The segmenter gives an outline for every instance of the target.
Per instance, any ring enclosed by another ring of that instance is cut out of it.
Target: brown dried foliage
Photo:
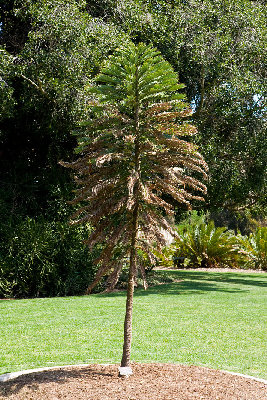
[[[189,176],[192,170],[207,179],[207,165],[195,146],[186,138],[196,133],[196,128],[182,120],[190,115],[190,110],[174,111],[172,102],[152,105],[140,115],[139,139],[141,160],[140,171],[135,171],[135,137],[133,120],[113,109],[109,109],[106,115],[88,124],[86,133],[80,141],[81,155],[74,163],[61,163],[75,171],[75,179],[79,188],[74,199],[71,203],[79,206],[73,217],[73,223],[82,223],[89,222],[93,229],[86,243],[91,247],[100,242],[103,248],[96,262],[100,265],[94,281],[87,290],[88,294],[99,282],[107,274],[107,291],[114,288],[124,264],[129,256],[132,225],[132,211],[138,201],[139,207],[138,240],[137,245],[139,251],[144,252],[152,263],[156,260],[153,250],[159,250],[166,245],[166,232],[173,236],[177,235],[167,217],[174,214],[174,208],[163,195],[168,195],[179,203],[185,204],[189,209],[192,200],[205,200],[196,193],[206,194],[206,186],[195,177]],[[144,267],[140,261],[139,270],[146,287]]]

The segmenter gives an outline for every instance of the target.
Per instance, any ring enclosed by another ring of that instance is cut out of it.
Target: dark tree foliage
[[[79,119],[86,116],[86,103],[85,86],[97,71],[104,58],[122,42],[123,35],[118,32],[115,27],[94,19],[84,11],[83,5],[73,1],[59,1],[21,1],[10,2],[1,12],[0,87],[0,124],[0,231],[1,241],[0,246],[1,280],[9,264],[9,255],[12,250],[12,257],[17,258],[12,243],[17,229],[23,224],[26,217],[33,218],[40,227],[39,221],[45,220],[52,225],[58,221],[67,223],[69,211],[64,203],[72,189],[69,174],[58,165],[59,159],[71,157],[75,141],[71,133]],[[45,237],[41,230],[37,230],[41,237]],[[30,246],[31,236],[29,231],[28,238]],[[26,237],[19,239],[25,243]],[[69,247],[74,246],[69,239]],[[63,247],[68,251],[65,241]],[[43,230],[48,228],[43,223]],[[20,292],[27,295],[24,289]]]
[[[61,1],[28,2],[16,2],[3,10],[3,21],[1,40],[6,50],[0,53],[4,61],[2,75],[4,81],[2,97],[10,96],[10,102],[2,105],[0,123],[1,159],[1,188],[10,195],[9,204],[17,204],[11,211],[26,215],[35,215],[45,212],[49,201],[53,198],[56,188],[64,187],[68,179],[66,173],[61,171],[57,164],[59,159],[71,153],[75,142],[71,134],[77,120],[86,114],[85,105],[84,87],[95,72],[105,56],[120,43],[121,37],[114,28],[106,25],[101,21],[97,22],[87,15],[75,1]]]

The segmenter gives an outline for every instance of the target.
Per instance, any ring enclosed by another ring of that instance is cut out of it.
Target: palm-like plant
[[[255,268],[256,269],[260,269],[267,270],[267,227],[259,227],[255,233],[251,233],[248,237],[240,237],[240,245],[247,260],[245,264],[246,266]]]
[[[76,173],[76,181],[80,186],[72,203],[79,204],[79,208],[73,217],[76,223],[90,222],[93,230],[86,243],[91,247],[98,243],[103,243],[103,249],[99,257],[95,262],[99,264],[99,269],[87,292],[91,291],[104,276],[108,275],[108,285],[113,289],[126,259],[129,264],[127,298],[124,331],[124,343],[121,367],[129,367],[131,344],[133,295],[136,275],[139,268],[145,284],[145,273],[140,254],[145,252],[150,261],[155,260],[154,250],[159,251],[166,243],[165,231],[174,236],[176,234],[171,224],[164,216],[174,214],[173,207],[166,198],[170,198],[189,207],[192,199],[204,200],[196,192],[206,193],[206,186],[190,174],[192,170],[206,178],[207,165],[195,146],[189,139],[197,130],[183,119],[191,114],[182,94],[177,91],[184,86],[178,83],[177,77],[169,63],[164,60],[156,50],[141,43],[137,46],[129,44],[119,50],[109,59],[96,79],[94,86],[90,88],[92,120],[82,124],[77,151],[81,156],[76,162],[63,164],[73,169]],[[163,194],[169,195],[163,199]]]
[[[189,267],[222,267],[227,266],[236,268],[240,254],[240,251],[238,241],[234,234],[223,227],[215,227],[213,221],[211,221],[207,224],[204,222],[190,226],[189,226],[180,233],[178,238],[173,246],[175,250],[174,253],[176,257],[184,257]]]

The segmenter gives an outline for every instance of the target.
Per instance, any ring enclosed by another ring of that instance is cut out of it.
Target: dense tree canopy
[[[126,40],[152,42],[171,63],[179,75],[181,82],[185,83],[187,96],[195,111],[193,118],[199,129],[199,143],[210,165],[209,208],[239,208],[264,205],[264,182],[266,120],[264,116],[265,73],[266,13],[263,2],[246,0],[230,1],[177,1],[87,1],[10,1],[1,8],[1,84],[0,88],[1,102],[1,133],[2,161],[9,160],[8,174],[13,176],[9,181],[11,185],[15,174],[30,174],[31,185],[36,186],[34,175],[51,175],[51,166],[56,169],[57,179],[62,172],[58,172],[57,161],[65,151],[70,151],[74,142],[70,134],[77,121],[86,115],[86,96],[84,88],[87,83],[97,72],[104,59],[121,43]],[[46,176],[41,180],[45,186],[50,179]]]
[[[17,206],[22,205],[25,214],[43,212],[47,206],[46,201],[61,183],[65,183],[65,175],[57,164],[61,156],[72,150],[75,142],[70,134],[78,119],[86,114],[84,87],[95,72],[102,61],[122,40],[122,36],[115,28],[100,21],[96,21],[86,13],[73,1],[62,1],[40,2],[16,2],[17,7],[7,11],[3,10],[3,26],[2,39],[7,41],[3,44],[10,52],[2,51],[1,55],[5,61],[1,89],[6,100],[2,105],[0,135],[2,155],[1,160],[1,172],[3,177],[0,182],[8,185],[4,190],[9,192],[12,197],[16,196]],[[28,33],[27,39],[23,45],[17,46],[21,39],[20,33],[16,29],[15,23],[23,25]]]

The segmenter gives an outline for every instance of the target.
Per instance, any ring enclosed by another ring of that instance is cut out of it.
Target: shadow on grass
[[[38,372],[20,376],[11,380],[4,382],[0,382],[0,399],[17,394],[26,386],[32,390],[37,390],[40,384],[54,383],[59,384],[66,384],[67,381],[71,379],[83,380],[87,380],[88,378],[93,379],[97,382],[97,379],[104,377],[112,377],[112,379],[116,378],[116,375],[118,375],[114,368],[108,374],[103,368],[103,372],[102,370],[93,366],[87,367],[76,368],[70,369],[58,369],[46,371]]]
[[[200,280],[226,283],[233,284],[254,286],[267,287],[267,275],[263,274],[256,275],[256,274],[241,273],[229,272],[212,272],[200,271],[180,270],[175,271],[169,271],[182,278],[180,279]],[[157,271],[161,273],[165,271]]]
[[[181,270],[171,270],[167,271],[152,271],[156,280],[161,281],[153,286],[150,286],[146,291],[138,288],[135,292],[135,296],[145,296],[154,294],[165,295],[177,295],[200,294],[207,292],[215,291],[229,293],[241,293],[248,292],[248,286],[267,287],[267,280],[264,275],[247,274],[230,272],[214,272]],[[107,297],[125,296],[125,291],[117,291],[119,292],[97,294],[96,296]],[[225,283],[230,285],[224,285]]]

